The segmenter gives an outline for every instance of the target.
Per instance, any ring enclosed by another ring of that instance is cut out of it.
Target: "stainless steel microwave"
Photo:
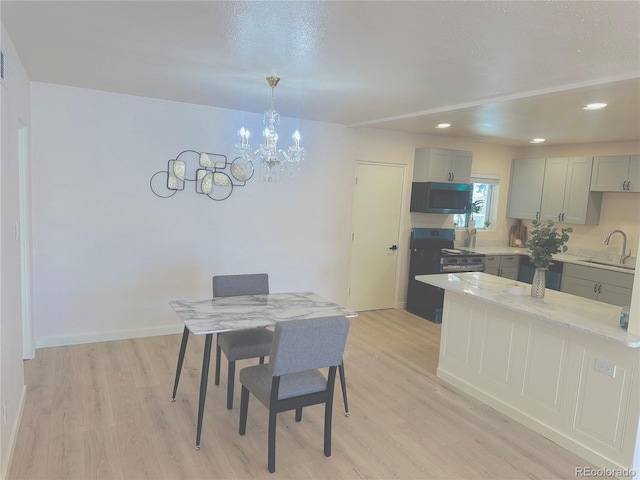
[[[471,212],[473,188],[473,184],[463,184],[432,182],[412,182],[412,188],[410,210],[412,212],[434,213],[445,214],[462,214]]]

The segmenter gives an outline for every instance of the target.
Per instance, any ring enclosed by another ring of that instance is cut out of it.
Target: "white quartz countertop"
[[[554,259],[560,262],[571,263],[609,270],[634,275],[635,271],[634,269],[618,267],[613,261],[610,265],[595,264],[587,261],[589,256],[587,255],[575,255],[567,253],[560,253],[553,256]],[[522,248],[506,246],[480,246],[473,248],[473,250],[487,255],[529,255],[529,250],[526,248]],[[627,266],[631,266],[635,264],[631,260],[627,260]]]
[[[634,335],[619,326],[621,307],[547,289],[544,298],[535,298],[530,296],[530,285],[522,282],[516,282],[520,285],[525,285],[525,295],[510,294],[505,291],[506,286],[515,284],[513,280],[479,272],[421,275],[416,276],[416,280],[450,291],[476,298],[481,301],[500,306],[513,311],[531,316],[550,323],[616,342],[629,347],[640,347],[640,336]]]

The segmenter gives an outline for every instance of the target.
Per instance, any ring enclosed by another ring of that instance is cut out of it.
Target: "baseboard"
[[[178,324],[166,326],[108,332],[102,332],[87,334],[83,334],[64,336],[40,337],[36,339],[36,348],[41,348],[62,346],[109,341],[167,335],[181,333],[184,328],[184,324]]]
[[[10,471],[14,451],[21,422],[23,415],[26,398],[26,385],[23,384],[20,399],[18,413],[12,429],[9,441],[9,449],[7,453],[7,462],[3,466],[0,478],[3,480],[7,478]]]

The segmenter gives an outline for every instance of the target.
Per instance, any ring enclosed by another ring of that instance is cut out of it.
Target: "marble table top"
[[[552,290],[546,289],[544,298],[535,298],[530,296],[530,285],[523,282],[516,283],[526,286],[524,295],[514,295],[505,291],[506,286],[515,284],[513,280],[479,272],[423,275],[416,276],[416,280],[454,292],[477,298],[482,301],[503,307],[510,310],[591,335],[610,340],[628,347],[640,347],[640,336],[631,334],[619,326],[621,307]]]
[[[356,313],[323,298],[311,292],[297,292],[293,293],[277,293],[271,294],[222,297],[198,301],[190,301],[176,300],[168,302],[192,334],[207,334],[258,327],[270,326],[282,321],[297,319],[337,316],[356,317]]]

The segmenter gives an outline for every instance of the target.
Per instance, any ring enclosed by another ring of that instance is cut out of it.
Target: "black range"
[[[474,251],[454,248],[455,229],[433,228],[415,228],[411,230],[410,250],[411,248],[407,301],[406,309],[410,312],[435,323],[441,323],[444,290],[415,280],[415,275],[423,275],[444,273],[485,271],[485,255]]]

